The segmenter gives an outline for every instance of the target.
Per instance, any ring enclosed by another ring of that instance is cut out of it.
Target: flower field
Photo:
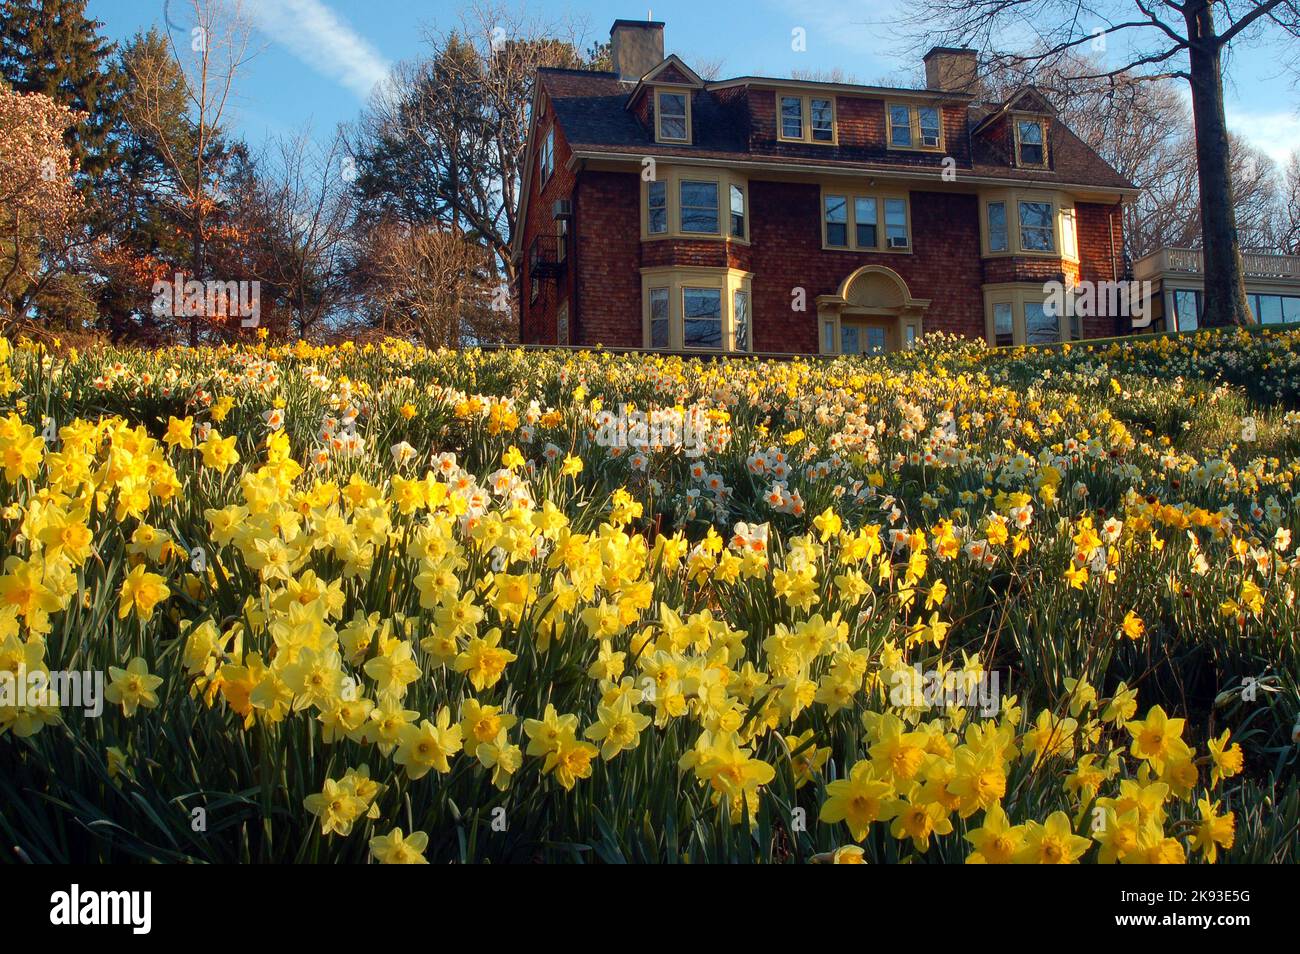
[[[68,352],[0,340],[1,671],[11,688],[33,674],[103,673],[102,712],[47,691],[0,698],[0,837],[12,861],[413,862],[1294,862],[1300,859],[1300,611],[1300,333],[1208,333],[1057,351],[997,351],[944,338],[883,358],[780,363],[521,351],[433,353],[403,344]]]

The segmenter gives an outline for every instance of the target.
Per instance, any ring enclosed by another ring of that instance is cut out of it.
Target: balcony
[[[555,234],[541,233],[536,236],[529,247],[528,261],[531,276],[539,280],[555,279],[563,272],[567,262],[566,250],[563,246],[564,238]]]
[[[1142,280],[1170,274],[1202,275],[1204,270],[1203,253],[1198,249],[1161,248],[1139,260],[1135,266],[1135,277]],[[1294,282],[1300,285],[1300,256],[1293,256],[1242,252],[1244,276],[1248,279],[1276,282]]]

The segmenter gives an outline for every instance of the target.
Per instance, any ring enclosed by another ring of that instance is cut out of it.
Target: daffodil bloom
[[[156,708],[160,702],[156,690],[163,682],[162,677],[151,674],[144,659],[138,656],[131,659],[126,668],[110,667],[108,671],[110,681],[105,691],[105,697],[109,702],[122,705],[123,714],[127,717],[134,716],[139,707]]]
[[[119,602],[118,617],[123,620],[134,610],[139,618],[144,621],[151,620],[155,606],[169,598],[171,592],[162,576],[147,571],[143,565],[137,565],[128,573],[121,586]]]
[[[386,835],[372,837],[369,842],[370,854],[381,864],[429,864],[424,855],[428,843],[428,836],[423,832],[414,832],[405,837],[400,828],[394,828]]]

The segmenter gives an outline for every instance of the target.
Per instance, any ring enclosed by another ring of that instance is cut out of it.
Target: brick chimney
[[[622,80],[637,81],[664,60],[664,22],[654,21],[635,21],[619,19],[614,22],[610,34],[610,51],[614,70]]]
[[[924,56],[926,87],[931,90],[977,94],[980,90],[977,51],[967,48],[933,47]]]

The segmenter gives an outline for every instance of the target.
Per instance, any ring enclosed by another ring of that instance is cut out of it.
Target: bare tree
[[[447,228],[434,224],[420,225],[386,221],[374,227],[367,234],[361,260],[362,284],[373,311],[373,323],[386,333],[401,336],[417,336],[428,347],[458,347],[471,342],[501,339],[511,321],[492,309],[487,285],[483,279],[490,255],[484,247]]]
[[[146,137],[169,165],[178,187],[178,198],[186,211],[191,233],[191,267],[196,278],[205,275],[205,222],[214,204],[219,184],[212,178],[211,149],[220,132],[238,72],[251,58],[248,48],[252,25],[243,13],[242,0],[188,0],[189,32],[178,41],[173,32],[168,33],[172,61],[183,73],[183,92],[188,111],[186,135],[177,136],[173,81],[175,74],[174,66],[153,55],[139,57],[130,64],[130,107],[128,114],[137,134]],[[191,346],[198,343],[199,315],[190,315],[189,334]]]
[[[1225,50],[1244,34],[1268,30],[1300,38],[1300,4],[1295,0],[1077,0],[929,0],[904,18],[905,29],[921,39],[920,45],[969,45],[983,50],[992,62],[1013,64],[1050,63],[1088,45],[1105,50],[1111,37],[1126,41],[1117,66],[1099,68],[1091,79],[1106,79],[1127,75],[1149,79],[1181,79],[1190,83],[1205,264],[1206,324],[1245,324],[1252,321],[1246,299],[1231,176],[1230,144],[1224,107],[1222,61]],[[1037,40],[1034,53],[1009,54],[996,49],[1004,36],[1024,36],[1027,32]]]
[[[493,256],[493,272],[514,289],[515,269],[509,246],[515,229],[536,72],[541,67],[583,68],[593,64],[580,53],[582,34],[574,21],[549,22],[492,0],[474,0],[464,8],[456,29],[427,32],[430,53],[419,61],[398,67],[355,129],[350,146],[357,160],[364,215],[376,221],[395,218],[414,224],[435,220],[485,246]],[[595,46],[592,57],[604,55]]]
[[[353,209],[352,167],[339,132],[323,146],[304,133],[294,137],[278,139],[258,163],[257,178],[246,213],[240,216],[256,224],[261,236],[262,253],[258,263],[259,279],[271,287],[290,312],[294,333],[306,339],[346,303],[349,259],[348,250]]]
[[[1277,244],[1282,251],[1288,254],[1300,255],[1300,151],[1292,152],[1284,174],[1278,229]]]

